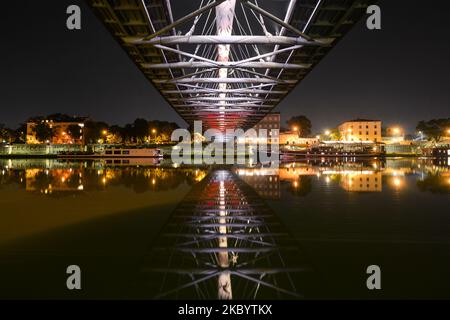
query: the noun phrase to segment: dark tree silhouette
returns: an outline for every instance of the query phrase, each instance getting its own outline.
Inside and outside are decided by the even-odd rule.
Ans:
[[[429,121],[420,121],[417,126],[415,130],[420,131],[430,139],[436,142],[439,142],[443,136],[445,136],[450,128],[450,118],[446,119],[433,119]]]
[[[312,127],[311,121],[305,116],[301,115],[300,116],[296,116],[287,121],[287,123],[290,128],[291,129],[296,128],[298,131],[300,137],[307,137],[311,135]]]
[[[448,183],[447,179],[446,179],[438,174],[430,174],[423,180],[419,180],[417,181],[417,185],[418,189],[422,192],[429,192],[435,194],[450,194],[450,186]]]
[[[74,139],[79,139],[82,135],[81,131],[81,127],[78,125],[74,125],[76,124],[68,126],[67,131],[69,132],[67,132],[73,140]]]
[[[136,119],[133,126],[134,128],[134,133],[135,137],[138,141],[142,141],[147,137],[150,135],[149,126],[147,120],[143,119]]]
[[[35,134],[36,138],[39,142],[43,143],[47,141],[51,141],[55,134],[54,129],[50,127],[48,123],[43,122],[39,122],[34,126],[33,131]]]

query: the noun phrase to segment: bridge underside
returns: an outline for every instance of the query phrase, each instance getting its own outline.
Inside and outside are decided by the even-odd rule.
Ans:
[[[215,128],[222,131],[235,128],[251,128],[282,101],[313,68],[364,15],[372,0],[288,0],[275,2],[270,0],[171,0],[87,0],[90,6],[138,67],[166,100],[187,123],[191,124],[197,120],[202,120],[205,128]]]

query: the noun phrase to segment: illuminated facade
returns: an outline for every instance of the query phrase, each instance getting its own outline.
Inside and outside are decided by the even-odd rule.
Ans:
[[[26,140],[27,144],[41,144],[45,143],[58,144],[84,144],[85,140],[85,122],[88,120],[85,118],[78,119],[74,119],[74,121],[66,122],[60,122],[52,120],[43,120],[29,121],[27,124],[27,133]],[[46,141],[41,141],[37,138],[35,130],[36,126],[40,123],[44,123],[48,125],[53,131],[53,136],[50,140]],[[76,130],[70,129],[74,126],[79,128]]]
[[[356,119],[354,120],[345,122],[338,127],[342,141],[353,142],[369,142],[378,143],[382,141],[382,122],[379,120]]]
[[[279,140],[280,145],[293,145],[303,147],[311,147],[320,144],[320,139],[316,138],[305,138],[299,137],[298,132],[293,131],[290,131],[286,132],[280,133]]]

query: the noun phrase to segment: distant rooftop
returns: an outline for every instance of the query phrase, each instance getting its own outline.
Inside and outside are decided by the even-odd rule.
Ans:
[[[348,122],[380,122],[381,120],[365,119],[358,119],[360,118],[357,119],[346,121],[343,123]]]

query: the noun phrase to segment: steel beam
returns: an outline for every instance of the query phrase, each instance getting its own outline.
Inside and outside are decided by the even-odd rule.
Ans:
[[[194,44],[213,44],[217,45],[221,44],[226,45],[236,44],[257,45],[294,45],[317,46],[329,46],[334,39],[318,39],[314,41],[309,41],[302,37],[273,36],[249,35],[248,36],[244,35],[198,35],[188,36],[184,36],[177,36],[155,37],[150,40],[145,40],[145,38],[133,37],[124,39],[126,43],[135,45],[144,44],[156,45],[154,44],[167,45]]]
[[[177,69],[192,68],[196,69],[203,68],[225,68],[229,69],[238,67],[243,68],[268,69],[307,69],[311,68],[312,64],[294,64],[290,63],[284,64],[285,63],[267,62],[253,62],[239,63],[235,62],[221,63],[215,63],[192,61],[187,62],[167,63],[159,64],[155,64],[143,63],[142,67],[146,69]]]
[[[231,89],[225,90],[210,89],[204,88],[206,89],[198,89],[176,90],[162,90],[162,94],[199,94],[197,95],[204,94],[230,94],[241,95],[248,94],[248,95],[255,94],[253,95],[260,94],[283,95],[289,92],[287,91],[273,91],[257,89],[239,89],[235,90]]]
[[[143,39],[147,41],[159,36],[175,28],[180,25],[189,21],[195,18],[203,13],[212,9],[226,1],[227,0],[217,0],[199,9],[194,11],[180,19],[170,24],[150,35],[144,38]]]
[[[154,79],[153,82],[157,84],[171,83],[175,84],[182,83],[211,83],[240,84],[244,83],[253,84],[258,83],[271,84],[296,84],[299,80],[283,80],[279,79],[279,80],[263,78],[189,78],[185,79],[181,79],[177,80],[171,79],[163,80],[165,79]]]
[[[232,102],[277,102],[281,99],[267,99],[263,98],[247,97],[227,97],[223,98],[219,97],[195,97],[193,98],[168,98],[169,101],[178,101],[189,102],[210,101],[215,102],[219,101]]]
[[[290,31],[309,41],[314,41],[311,37],[307,35],[291,25],[283,21],[283,20],[268,12],[256,5],[252,3],[247,0],[242,0],[242,3],[249,8],[259,13],[280,25]]]

